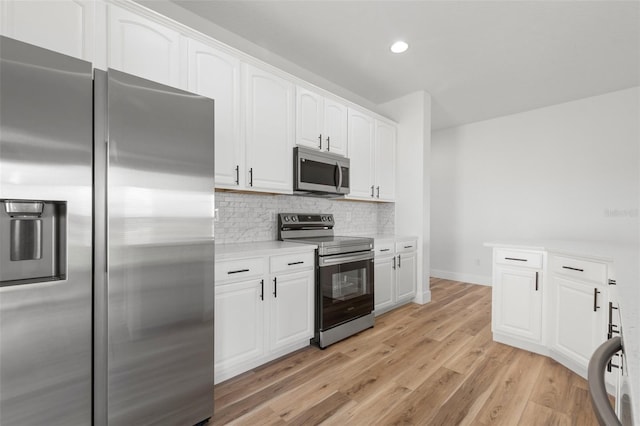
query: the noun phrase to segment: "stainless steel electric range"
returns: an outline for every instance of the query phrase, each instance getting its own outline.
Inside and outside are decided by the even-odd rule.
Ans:
[[[373,281],[374,277],[373,250],[373,239],[364,237],[335,236],[333,230],[335,223],[333,214],[315,214],[281,213],[278,217],[278,239],[294,242],[317,245],[316,256],[316,310],[314,343],[323,348],[352,335],[373,326],[374,320],[373,310],[374,306]]]

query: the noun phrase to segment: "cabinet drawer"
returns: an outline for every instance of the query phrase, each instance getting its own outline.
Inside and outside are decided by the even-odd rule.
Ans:
[[[216,282],[233,280],[234,281],[247,279],[248,278],[261,276],[266,273],[266,257],[257,257],[255,258],[250,258],[234,260],[227,260],[216,262],[215,267],[215,278]]]
[[[578,279],[592,281],[601,284],[605,284],[607,277],[607,264],[592,261],[569,257],[552,255],[550,260],[551,270],[554,273],[563,275]]]
[[[391,256],[394,255],[394,242],[392,241],[388,241],[384,242],[375,242],[374,256],[377,257]]]
[[[395,243],[395,249],[396,253],[399,253],[412,252],[417,250],[417,241],[415,240],[406,240],[402,241],[399,241]]]
[[[314,262],[315,256],[314,252],[306,252],[303,253],[280,255],[271,256],[270,261],[270,271],[272,274],[277,273],[301,270],[313,268],[315,266]]]
[[[494,261],[499,264],[541,269],[543,265],[543,253],[539,252],[522,251],[505,249],[496,249],[495,254]]]

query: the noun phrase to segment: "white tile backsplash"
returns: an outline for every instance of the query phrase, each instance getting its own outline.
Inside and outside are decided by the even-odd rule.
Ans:
[[[361,235],[392,234],[394,230],[394,203],[380,203],[295,196],[252,193],[237,193],[222,191],[215,191],[215,206],[218,210],[219,219],[215,224],[215,237],[217,243],[230,243],[277,240],[277,221],[276,214],[281,213],[330,213],[334,215],[336,224],[334,230],[337,235]]]

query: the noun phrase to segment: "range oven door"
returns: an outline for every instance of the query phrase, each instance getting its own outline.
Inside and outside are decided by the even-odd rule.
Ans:
[[[369,251],[362,253],[353,253],[341,255],[323,256],[319,258],[318,300],[319,304],[317,311],[319,318],[318,324],[320,330],[326,330],[340,324],[367,314],[373,311],[374,304],[373,285],[373,251]]]

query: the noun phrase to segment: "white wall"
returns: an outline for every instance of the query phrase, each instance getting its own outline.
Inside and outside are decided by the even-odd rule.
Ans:
[[[430,200],[430,168],[431,146],[431,97],[427,92],[419,91],[381,105],[381,110],[398,123],[397,146],[395,221],[395,235],[418,235],[418,258],[423,260],[417,264],[418,287],[415,302],[420,303],[425,303],[431,300],[429,281],[430,261],[429,249],[430,243],[430,212],[429,208]]]
[[[569,239],[638,243],[639,104],[640,87],[621,91],[435,132],[432,136],[431,275],[487,284],[491,282],[491,250],[482,246],[484,241],[514,239]]]

